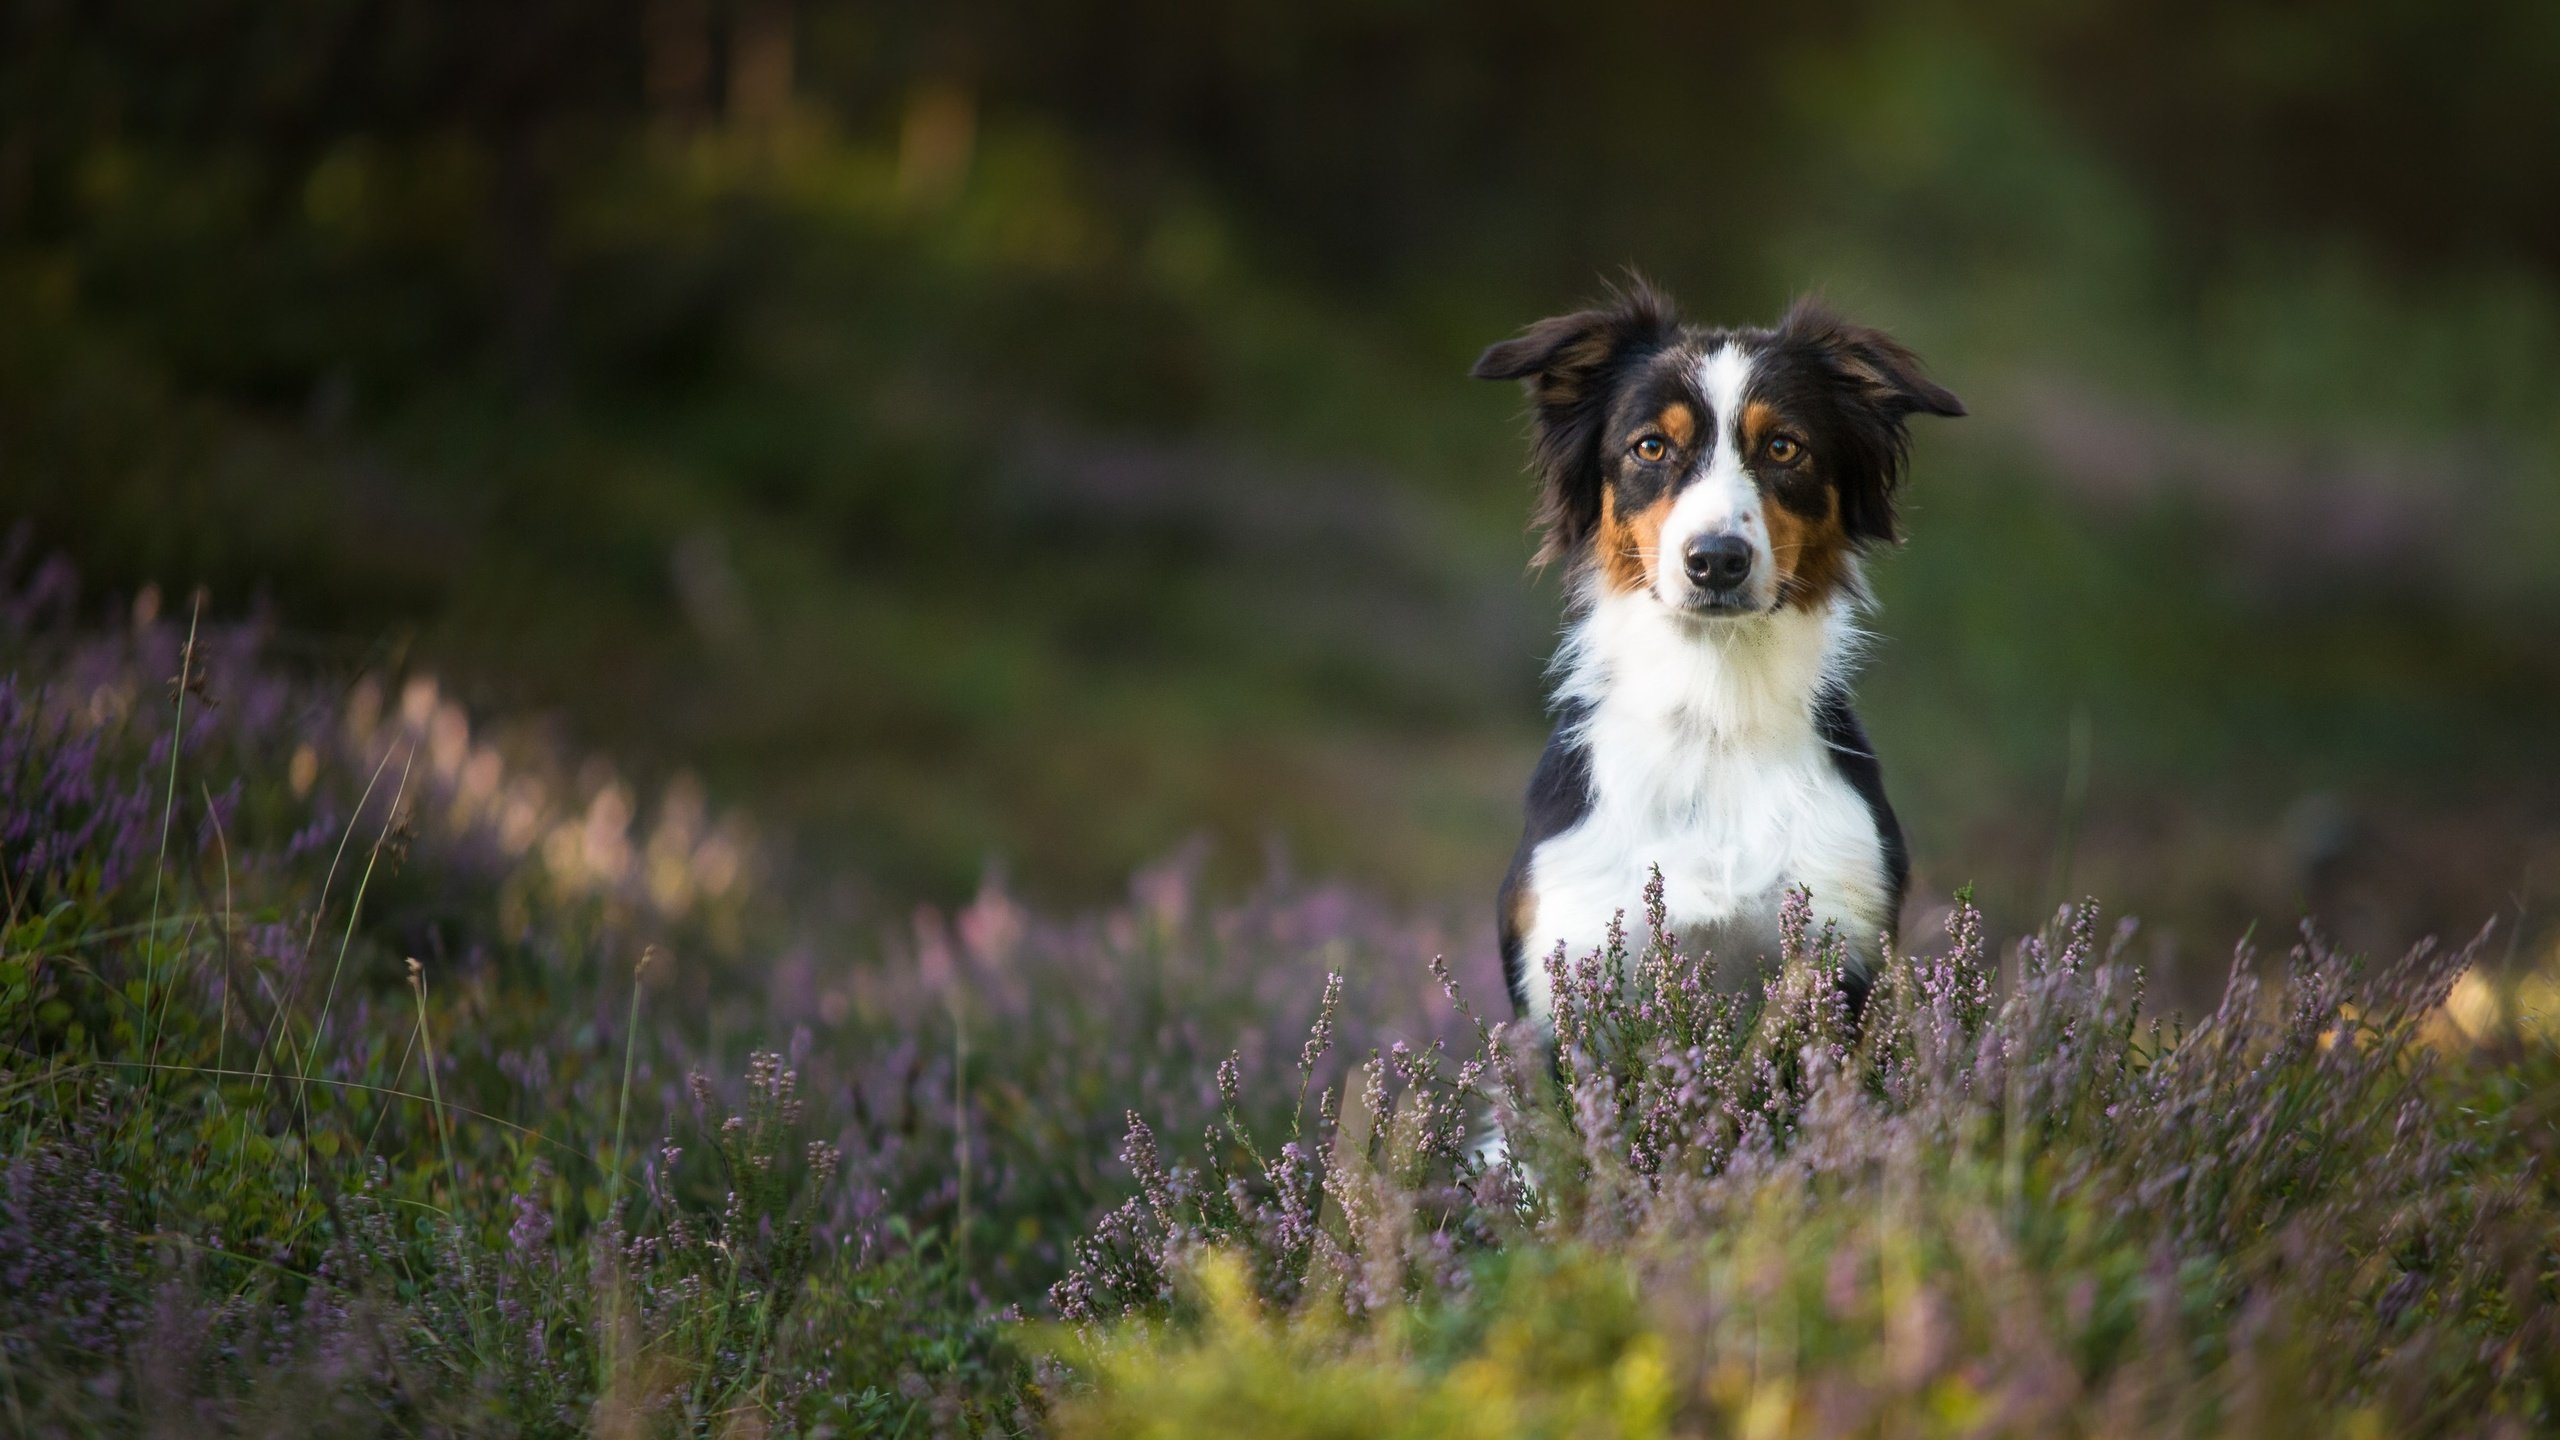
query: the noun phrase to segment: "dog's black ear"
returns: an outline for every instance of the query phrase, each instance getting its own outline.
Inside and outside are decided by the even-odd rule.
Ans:
[[[1954,418],[1966,414],[1964,404],[1952,393],[1927,377],[1917,357],[1897,340],[1879,330],[1846,322],[1810,296],[1795,303],[1778,328],[1779,345],[1803,353],[1830,377],[1848,453],[1837,458],[1844,530],[1855,541],[1891,542],[1898,537],[1894,506],[1908,466],[1907,417],[1920,413]]]
[[[1615,380],[1629,367],[1673,341],[1680,323],[1669,299],[1639,278],[1633,278],[1603,306],[1537,322],[1517,337],[1489,346],[1471,370],[1475,379],[1522,380],[1534,410],[1534,453],[1542,484],[1536,522],[1543,532],[1538,564],[1575,553],[1598,523],[1605,478],[1597,451]]]

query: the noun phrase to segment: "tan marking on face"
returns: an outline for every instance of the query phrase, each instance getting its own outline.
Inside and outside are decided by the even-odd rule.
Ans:
[[[1780,418],[1776,410],[1766,402],[1754,400],[1745,404],[1742,414],[1743,455],[1756,460],[1771,433],[1779,428]]]
[[[1655,418],[1655,425],[1674,447],[1685,453],[1696,435],[1697,423],[1695,411],[1685,402],[1675,402],[1662,409]]]
[[[1594,537],[1597,563],[1606,582],[1617,592],[1636,592],[1650,587],[1661,534],[1675,498],[1666,486],[1663,495],[1632,515],[1622,515],[1618,509],[1615,487],[1604,491],[1601,520]]]
[[[1841,522],[1838,492],[1831,486],[1823,483],[1818,490],[1823,508],[1821,515],[1809,517],[1774,499],[1764,507],[1772,554],[1782,603],[1809,611],[1824,605],[1849,577],[1853,549]]]

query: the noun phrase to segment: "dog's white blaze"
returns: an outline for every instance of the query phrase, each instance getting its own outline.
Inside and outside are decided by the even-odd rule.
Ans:
[[[1680,605],[1694,592],[1681,559],[1689,542],[1696,537],[1728,533],[1740,535],[1751,545],[1754,558],[1751,579],[1742,598],[1750,609],[1767,609],[1776,602],[1776,580],[1767,525],[1758,489],[1743,462],[1741,412],[1754,358],[1737,344],[1727,342],[1697,362],[1696,381],[1713,414],[1701,471],[1678,494],[1659,536],[1653,587],[1664,604]]]
[[[1560,942],[1572,959],[1600,948],[1613,917],[1624,911],[1634,938],[1641,939],[1640,895],[1652,865],[1662,868],[1668,917],[1694,955],[1701,945],[1713,954],[1718,984],[1734,986],[1757,978],[1778,953],[1778,915],[1787,887],[1810,887],[1816,924],[1836,920],[1856,962],[1871,965],[1876,937],[1891,924],[1890,885],[1880,836],[1865,803],[1835,767],[1812,720],[1816,697],[1845,672],[1859,636],[1846,598],[1816,613],[1793,608],[1762,616],[1714,620],[1675,613],[1650,596],[1593,586],[1559,656],[1560,695],[1588,706],[1581,733],[1590,763],[1592,807],[1581,823],[1538,846],[1526,877],[1536,905],[1525,940],[1525,990],[1531,1014],[1543,1025],[1553,1016],[1546,960]]]

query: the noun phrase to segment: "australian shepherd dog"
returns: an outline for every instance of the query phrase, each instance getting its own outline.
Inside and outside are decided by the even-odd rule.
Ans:
[[[1961,416],[1964,407],[1894,339],[1801,301],[1773,328],[1716,329],[1683,323],[1665,295],[1637,281],[1601,307],[1545,320],[1487,350],[1472,371],[1478,378],[1522,381],[1531,405],[1544,560],[1565,562],[1570,616],[1553,666],[1555,729],[1527,789],[1525,830],[1499,895],[1499,932],[1509,989],[1521,1017],[1551,1023],[1550,955],[1589,955],[1659,867],[1668,919],[1689,954],[1711,957],[1718,985],[1753,983],[1778,951],[1780,906],[1791,887],[1809,889],[1815,922],[1835,921],[1851,952],[1845,981],[1856,1005],[1895,927],[1909,870],[1904,840],[1847,686],[1867,597],[1861,565],[1871,550],[1894,542],[1910,415]]]

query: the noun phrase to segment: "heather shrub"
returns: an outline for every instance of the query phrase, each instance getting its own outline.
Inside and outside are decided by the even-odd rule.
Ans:
[[[903,1388],[958,1390],[976,1420],[1018,1409],[1025,1378],[936,1234],[893,1217],[849,1177],[836,1116],[810,1117],[796,1066],[770,1049],[733,1057],[687,1019],[753,998],[724,966],[764,925],[746,891],[752,852],[735,821],[711,822],[679,785],[640,828],[628,785],[606,771],[575,781],[539,755],[506,754],[425,682],[324,685],[270,659],[260,627],[142,618],[129,627],[70,624],[68,582],[48,572],[0,592],[0,848],[9,888],[0,952],[0,1395],[14,1431],[73,1434],[175,1423],[192,1433],[702,1433],[733,1428],[895,1430],[930,1408]],[[871,1172],[889,1146],[861,1141]]]
[[[429,680],[365,673],[337,682],[276,659],[263,627],[135,611],[84,621],[68,573],[53,565],[0,585],[0,851],[9,885],[0,948],[1,1255],[20,1279],[2,1346],[37,1429],[136,1428],[164,1396],[183,1396],[209,1432],[266,1433],[308,1415],[315,1430],[687,1430],[755,1423],[783,1432],[1025,1431],[1039,1407],[1003,1317],[1038,1307],[1089,1219],[1129,1193],[1114,1151],[1124,1113],[1214,1117],[1220,1057],[1257,1106],[1290,1072],[1326,967],[1353,972],[1341,1028],[1358,1045],[1454,1023],[1430,976],[1361,963],[1376,951],[1429,952],[1439,937],[1343,889],[1282,881],[1219,909],[1200,904],[1190,855],[1139,876],[1129,908],[1070,921],[1031,914],[994,885],[962,911],[868,932],[839,917],[808,925],[776,903],[778,858],[735,817],[716,819],[681,779],[651,803],[606,765],[473,719]]]
[[[1196,1162],[1168,1162],[1140,1120],[1127,1146],[1142,1196],[1099,1223],[1058,1295],[1087,1381],[1058,1417],[1069,1435],[1184,1434],[1212,1423],[1238,1434],[1569,1434],[2534,1433],[2560,1412],[2560,1316],[2549,1144],[2500,1113],[2555,1074],[2549,1052],[2448,1061],[2421,1038],[2478,947],[2425,947],[2384,966],[2337,953],[2311,931],[2268,973],[2243,949],[2218,1008],[2191,1024],[2143,1018],[2141,972],[2085,902],[2016,947],[2004,985],[1970,904],[1957,906],[1943,950],[1893,959],[1854,1025],[1838,984],[1838,937],[1808,934],[1805,896],[1792,897],[1783,967],[1756,996],[1718,995],[1664,928],[1657,880],[1641,941],[1551,966],[1557,997],[1554,1056],[1490,1026],[1466,1058],[1400,1053],[1372,1060],[1359,1085],[1318,1098],[1310,1139],[1240,1175],[1230,1157],[1253,1148],[1237,1126],[1212,1135]],[[1478,1107],[1499,1116],[1508,1151],[1478,1146],[1455,1120]]]
[[[1258,1135],[1285,1136],[1292,1101],[1308,1083],[1303,1041],[1320,1011],[1332,1040],[1313,1073],[1333,1083],[1343,1054],[1462,1031],[1457,1012],[1421,962],[1449,937],[1339,888],[1276,882],[1222,906],[1201,902],[1193,855],[1180,855],[1138,876],[1133,906],[1089,918],[1050,920],[991,888],[947,922],[929,915],[892,940],[880,962],[801,989],[786,981],[771,1001],[774,1027],[806,1028],[799,1016],[843,1014],[794,1048],[813,1077],[851,1099],[844,1148],[889,1210],[963,1241],[993,1295],[1036,1307],[1095,1214],[1132,1195],[1133,1177],[1118,1155],[1132,1111],[1185,1136],[1233,1118]]]
[[[1126,906],[1075,918],[1037,914],[992,883],[967,907],[888,922],[807,902],[785,852],[679,779],[652,793],[540,736],[478,722],[426,678],[368,673],[337,681],[277,658],[262,627],[135,611],[85,623],[68,575],[50,567],[0,586],[0,1409],[13,1433],[1060,1434],[2529,1433],[2553,1423],[2558,1062],[2536,1015],[2549,981],[2483,982],[2472,945],[2366,964],[2309,932],[2283,957],[2237,956],[2221,1004],[2193,1023],[2152,1016],[2125,940],[2084,903],[2000,956],[1962,903],[1942,945],[1892,958],[1854,1022],[1839,985],[1843,944],[1792,897],[1780,971],[1757,991],[1713,991],[1664,925],[1658,887],[1602,953],[1552,957],[1556,1044],[1489,1022],[1466,1003],[1491,977],[1431,959],[1486,947],[1336,887],[1275,878],[1229,904],[1203,900],[1194,854],[1141,873]]]

